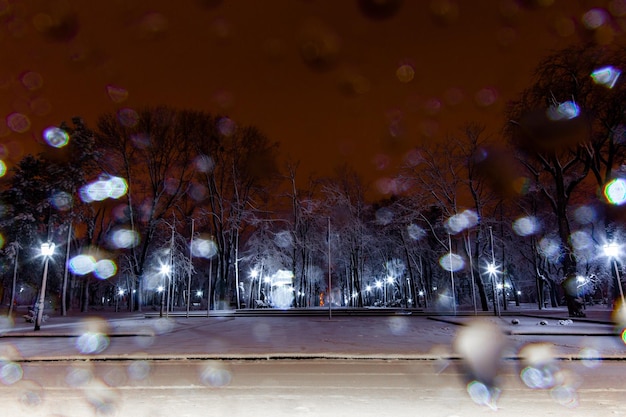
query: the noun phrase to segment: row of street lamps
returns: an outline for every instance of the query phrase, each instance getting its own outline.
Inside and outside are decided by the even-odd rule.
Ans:
[[[44,265],[41,289],[35,311],[35,322],[34,331],[40,330],[45,304],[45,296],[47,281],[49,261],[54,254],[55,244],[51,242],[46,242],[41,244],[40,251],[41,255],[44,259]],[[622,305],[626,305],[618,265],[618,258],[620,255],[620,246],[614,243],[603,245],[603,254],[610,259],[615,272]],[[495,289],[498,288],[495,279],[499,272],[496,263],[492,262],[487,265],[486,270],[491,277],[494,290],[494,313],[499,315],[499,304],[495,300]],[[384,283],[393,285],[395,281],[394,277],[388,276]],[[377,280],[374,286],[378,289],[382,289],[383,285],[383,281]],[[384,303],[387,304],[387,289],[385,285],[383,293]],[[162,291],[161,298],[161,314],[163,314],[164,295]],[[169,270],[161,270],[164,276],[169,275]],[[371,291],[371,286],[367,285],[366,291]],[[169,269],[170,265],[167,264],[163,267]],[[420,296],[424,293],[420,291]],[[454,304],[457,301],[453,300]]]

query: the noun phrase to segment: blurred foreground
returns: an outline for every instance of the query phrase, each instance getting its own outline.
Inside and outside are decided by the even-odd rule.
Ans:
[[[570,415],[593,415],[600,404],[604,413],[626,415],[622,377],[626,368],[626,348],[621,327],[612,322],[611,312],[604,308],[587,311],[587,319],[568,320],[566,309],[510,311],[502,317],[419,313],[402,310],[380,312],[386,315],[349,316],[289,315],[275,312],[258,315],[221,311],[210,317],[160,317],[102,311],[85,315],[51,316],[36,333],[30,322],[3,320],[0,329],[0,400],[10,415],[114,416],[207,415],[244,415],[303,416],[329,412],[338,415],[380,416],[412,412],[419,409],[430,415],[477,415],[496,408],[512,416],[566,412]]]

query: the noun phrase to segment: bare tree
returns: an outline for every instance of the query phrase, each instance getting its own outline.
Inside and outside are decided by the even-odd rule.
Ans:
[[[198,156],[198,179],[207,189],[207,205],[202,214],[208,218],[217,247],[216,269],[217,273],[215,290],[224,301],[231,297],[235,299],[236,306],[240,308],[239,251],[240,240],[250,222],[251,213],[262,208],[263,203],[267,197],[268,187],[277,176],[276,159],[277,144],[270,141],[254,127],[239,127],[229,118],[220,118],[207,125],[207,135],[203,137],[196,137],[194,141],[194,149]]]
[[[190,143],[190,133],[201,126],[202,114],[179,111],[164,107],[145,109],[135,113],[107,114],[101,117],[98,122],[98,147],[102,154],[99,162],[104,172],[124,178],[128,186],[126,197],[125,222],[140,236],[139,245],[130,248],[130,256],[138,290],[135,308],[140,310],[142,302],[143,278],[149,249],[155,235],[158,222],[171,211],[186,192],[190,180],[193,175],[192,150]]]
[[[336,257],[335,262],[335,274],[343,280],[339,282],[340,288],[344,288],[344,298],[349,299],[348,303],[359,307],[363,305],[362,283],[363,275],[365,248],[369,245],[366,221],[369,209],[365,198],[366,188],[361,179],[353,170],[346,166],[337,168],[335,176],[324,183],[322,191],[333,229],[332,233],[337,235],[339,240],[334,242],[337,246],[335,251]]]
[[[621,49],[595,45],[583,45],[559,51],[545,58],[536,68],[534,84],[524,91],[518,100],[512,103],[508,109],[506,133],[511,144],[517,149],[519,158],[554,214],[563,253],[562,264],[562,277],[571,276],[577,272],[577,260],[570,242],[572,227],[569,209],[578,192],[583,194],[586,180],[590,174],[601,187],[614,177],[614,169],[624,158],[624,128],[626,104],[626,88],[622,82],[618,82],[619,73],[611,65],[626,64],[626,56]],[[570,314],[580,314],[578,306],[572,306]]]
[[[402,174],[403,180],[411,185],[413,204],[416,218],[420,216],[442,251],[451,252],[450,242],[445,235],[450,234],[456,237],[465,253],[466,259],[470,260],[468,281],[472,278],[469,287],[473,292],[472,284],[477,288],[482,310],[488,310],[488,303],[481,265],[488,262],[489,244],[486,231],[489,226],[493,224],[493,211],[499,201],[489,181],[489,174],[484,161],[492,150],[490,144],[489,138],[484,136],[484,126],[469,123],[462,128],[459,136],[449,136],[446,141],[429,148],[420,148],[415,151],[421,156],[404,167]],[[456,219],[463,219],[468,212],[476,219],[464,225],[458,225],[441,229],[441,226]],[[434,218],[430,215],[426,215],[428,209],[435,207],[441,218]]]

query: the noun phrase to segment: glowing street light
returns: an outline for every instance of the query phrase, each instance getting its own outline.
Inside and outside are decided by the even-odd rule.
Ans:
[[[122,288],[118,288],[117,297],[115,297],[115,311],[117,312],[119,308],[119,303],[120,299],[124,296],[125,292],[126,291]]]
[[[492,282],[493,293],[494,301],[494,311],[496,315],[500,316],[500,306],[498,296],[496,290],[502,289],[502,284],[496,284],[496,276],[498,275],[499,271],[495,263],[492,262],[486,265],[486,270],[490,277]]]
[[[376,280],[375,283],[375,288],[379,289],[380,290],[382,289],[383,285],[382,281],[378,280]],[[384,303],[384,298],[383,301]]]
[[[393,289],[393,283],[394,285],[395,281],[394,277],[390,276],[387,276],[386,281],[386,283],[391,285]],[[389,297],[387,294],[387,287],[386,285],[384,289],[385,293],[385,306],[387,306],[387,301]],[[391,295],[393,296],[393,290]]]
[[[371,285],[368,284],[365,288],[366,294],[367,304],[370,305],[371,305],[371,293],[372,289]]]
[[[55,244],[50,242],[46,242],[41,244],[41,254],[44,258],[44,266],[40,296],[39,300],[37,304],[35,324],[34,329],[36,331],[40,330],[40,327],[43,315],[43,311],[45,306],[45,295],[47,279],[49,261],[50,257],[54,254]]]
[[[159,272],[163,275],[163,281],[165,285],[166,283],[166,278],[170,276],[169,275],[171,271],[171,266],[168,264],[162,264],[161,263]],[[165,300],[165,289],[164,285],[157,287],[157,290],[161,295],[160,313],[160,317],[163,317],[164,304]],[[168,298],[168,310],[169,308],[169,296]]]
[[[623,291],[621,282],[621,278],[618,267],[617,263],[617,259],[620,255],[620,246],[613,242],[603,246],[604,254],[611,259],[614,266],[614,270],[616,275],[618,289],[619,289],[622,304],[622,308],[626,305]]]

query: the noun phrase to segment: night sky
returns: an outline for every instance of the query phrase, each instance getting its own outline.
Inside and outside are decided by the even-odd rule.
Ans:
[[[335,166],[347,161],[380,191],[386,191],[384,179],[393,176],[410,147],[444,139],[469,121],[486,124],[488,134],[498,137],[502,126],[504,105],[530,83],[533,68],[548,52],[580,41],[621,42],[626,13],[626,1],[542,0],[229,0],[69,1],[44,0],[0,0],[0,140],[3,144],[2,159],[10,167],[41,141],[42,130],[80,115],[93,127],[99,114],[159,104],[201,110],[230,117],[241,125],[255,125],[271,139],[280,142],[283,155],[301,163],[300,175],[329,175]]]

